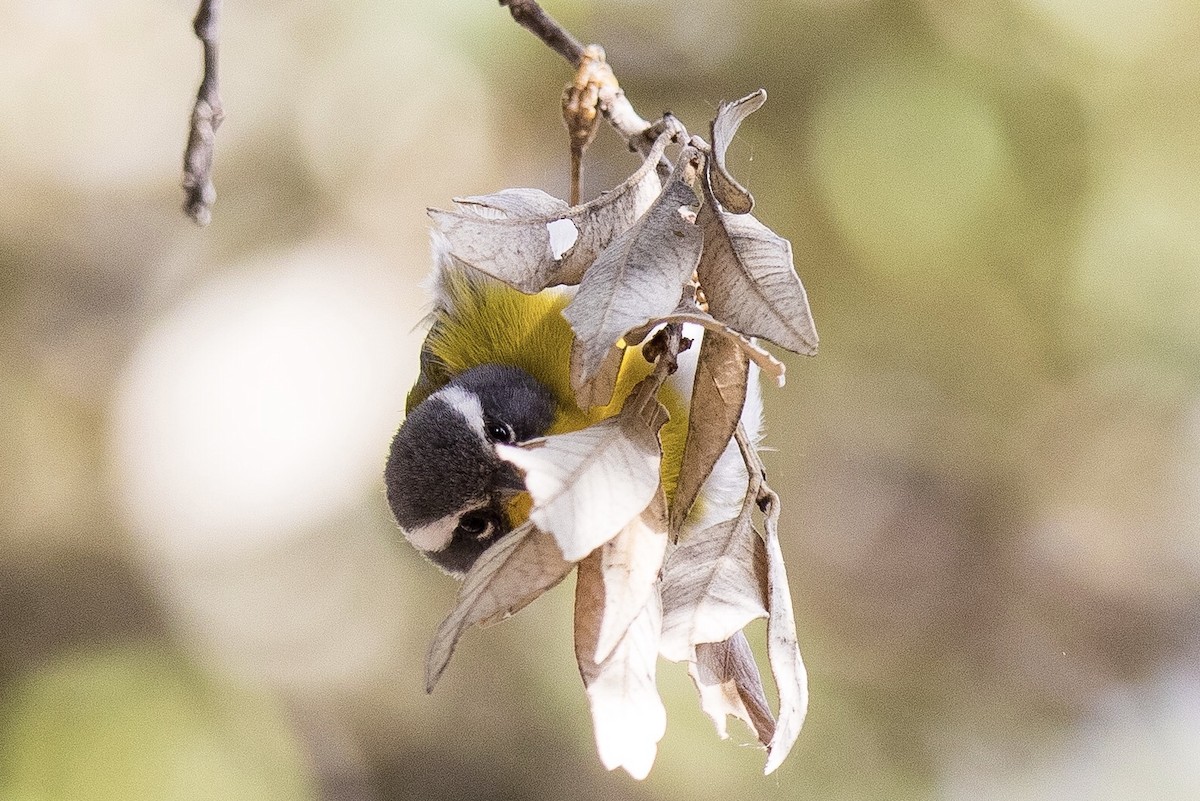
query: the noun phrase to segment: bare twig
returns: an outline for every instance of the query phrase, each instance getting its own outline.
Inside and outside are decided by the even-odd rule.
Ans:
[[[218,43],[221,0],[201,0],[193,24],[195,34],[203,45],[203,75],[192,114],[187,145],[184,156],[184,175],[182,184],[186,195],[184,210],[199,225],[207,225],[211,220],[211,208],[217,195],[211,178],[216,131],[224,118],[219,94],[218,77]]]
[[[549,47],[563,57],[575,67],[579,66],[584,54],[584,46],[573,36],[547,14],[535,0],[500,0],[500,5],[508,8],[514,20],[537,36]]]
[[[663,121],[651,123],[637,113],[614,78],[611,82],[606,81],[599,87],[597,106],[604,117],[632,150],[647,156],[657,138],[666,128]],[[507,7],[515,20],[578,69],[588,51],[581,43],[543,10],[535,0],[499,0],[501,6]],[[604,51],[597,46],[592,46],[599,52],[602,61]],[[660,163],[670,167],[664,156]],[[681,141],[686,141],[686,132],[683,132]]]

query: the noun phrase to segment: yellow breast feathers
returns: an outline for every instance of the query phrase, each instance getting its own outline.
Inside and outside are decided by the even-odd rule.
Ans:
[[[442,269],[438,278],[439,307],[433,312],[431,327],[423,349],[423,377],[408,398],[409,411],[454,376],[482,364],[502,364],[522,368],[550,390],[558,407],[549,435],[575,431],[616,414],[634,385],[650,373],[651,366],[642,355],[640,346],[626,348],[612,400],[608,405],[582,410],[576,402],[570,379],[570,356],[573,334],[561,311],[571,299],[568,291],[552,289],[530,296],[492,279],[460,269]],[[678,476],[687,429],[687,408],[678,390],[667,383],[660,397],[671,417],[660,433],[664,452],[662,478],[668,498],[672,496]]]

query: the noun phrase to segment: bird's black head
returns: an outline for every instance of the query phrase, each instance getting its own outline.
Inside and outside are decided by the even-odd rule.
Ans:
[[[516,468],[499,458],[494,447],[497,443],[513,444],[544,435],[554,418],[554,399],[547,388],[522,369],[501,365],[483,365],[463,372],[412,410],[392,441],[385,471],[387,497],[396,519],[411,542],[448,573],[464,574],[489,545],[508,532],[511,526],[505,508],[508,500],[526,488]]]

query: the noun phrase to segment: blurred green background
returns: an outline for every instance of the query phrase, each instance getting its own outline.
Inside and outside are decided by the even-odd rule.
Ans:
[[[0,11],[0,798],[8,799],[962,799],[1196,799],[1200,794],[1200,8],[1194,0],[656,0],[546,3],[581,39],[602,43],[635,106],[647,117],[669,108],[700,134],[720,102],[766,87],[769,103],[745,125],[730,155],[736,173],[758,196],[758,217],[792,240],[823,342],[818,359],[790,359],[787,388],[767,388],[769,471],[784,500],[784,545],[814,700],[796,751],[771,778],[745,729],[718,742],[679,665],[660,669],[670,720],[655,769],[643,784],[600,768],[571,651],[569,585],[499,627],[469,633],[435,695],[422,692],[423,651],[456,588],[399,540],[382,497],[380,465],[415,370],[427,259],[425,207],[517,184],[565,195],[567,158],[557,102],[569,70],[490,0],[229,2],[225,8],[221,66],[227,119],[218,136],[214,223],[200,231],[178,212],[181,150],[200,67],[188,1],[7,0]],[[617,183],[635,164],[606,129],[589,157],[586,196]]]

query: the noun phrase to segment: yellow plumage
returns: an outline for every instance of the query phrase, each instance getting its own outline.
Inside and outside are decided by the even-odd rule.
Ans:
[[[549,389],[556,402],[555,417],[549,435],[575,431],[617,414],[632,388],[652,370],[638,346],[626,348],[612,400],[608,405],[581,410],[575,399],[570,380],[570,356],[573,334],[561,311],[571,299],[564,291],[550,290],[528,296],[502,283],[455,268],[443,268],[438,276],[439,308],[434,310],[431,328],[424,347],[422,379],[408,396],[407,409],[411,410],[455,375],[482,364],[502,364],[522,368]],[[672,497],[678,478],[687,431],[687,408],[678,392],[668,384],[659,396],[671,416],[660,432],[663,451],[662,481],[668,499]]]

